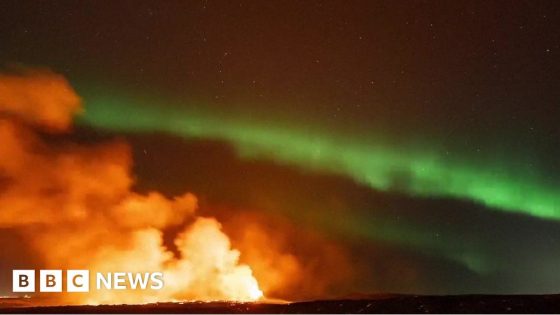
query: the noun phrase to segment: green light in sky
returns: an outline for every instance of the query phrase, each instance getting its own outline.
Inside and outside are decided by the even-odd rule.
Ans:
[[[398,190],[413,196],[444,197],[467,199],[504,211],[518,212],[537,217],[551,219],[560,219],[560,191],[523,171],[506,165],[477,165],[463,161],[454,161],[445,157],[437,150],[413,148],[372,141],[366,137],[343,136],[326,132],[312,132],[295,124],[291,126],[227,117],[185,109],[178,106],[151,106],[148,101],[140,101],[134,98],[115,95],[97,96],[86,97],[86,110],[82,121],[93,126],[113,130],[131,132],[164,132],[185,137],[223,140],[234,146],[241,158],[250,159],[264,158],[279,163],[294,165],[308,170],[328,172],[349,177],[372,188],[383,191]]]

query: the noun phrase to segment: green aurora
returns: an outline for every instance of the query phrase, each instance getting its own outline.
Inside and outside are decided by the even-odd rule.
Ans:
[[[150,106],[150,101],[120,95],[92,94],[85,93],[86,112],[79,120],[89,125],[115,131],[138,132],[162,132],[185,137],[222,140],[234,146],[241,158],[248,159],[265,158],[281,164],[295,165],[306,170],[327,172],[348,177],[373,189],[384,191],[398,190],[412,196],[466,199],[497,209],[510,212],[517,212],[544,219],[560,219],[560,194],[557,189],[546,184],[531,173],[518,168],[492,165],[482,166],[451,160],[438,150],[419,149],[401,146],[397,148],[382,142],[374,143],[350,136],[342,137],[292,126],[239,119],[226,118],[176,106]]]
[[[105,94],[96,89],[95,93],[84,93],[86,112],[78,119],[79,123],[112,131],[131,133],[162,132],[186,138],[210,139],[225,141],[234,147],[241,159],[265,159],[314,172],[325,172],[348,177],[375,190],[394,191],[417,197],[468,199],[502,211],[526,214],[537,218],[560,219],[560,195],[541,181],[529,170],[518,174],[519,168],[487,165],[483,167],[461,160],[453,160],[439,149],[427,150],[426,146],[388,145],[388,141],[373,142],[350,136],[343,137],[326,132],[272,123],[222,115],[190,109],[182,104],[145,97],[140,98],[118,93]],[[336,234],[382,241],[408,247],[428,255],[436,255],[461,264],[470,270],[479,274],[491,272],[499,264],[491,248],[475,239],[458,238],[452,230],[440,229],[438,234],[434,233],[434,227],[403,222],[394,222],[385,218],[361,214],[353,212],[342,220],[332,220],[317,213],[296,218]]]

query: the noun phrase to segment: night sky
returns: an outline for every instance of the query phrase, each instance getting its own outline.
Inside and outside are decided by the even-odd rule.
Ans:
[[[556,1],[79,1],[0,1],[0,68],[6,71],[24,68],[46,68],[65,76],[83,100],[84,109],[72,134],[62,136],[63,140],[89,144],[116,138],[132,144],[136,191],[156,190],[172,195],[189,190],[198,196],[202,213],[219,217],[234,241],[241,225],[226,223],[242,220],[247,213],[276,228],[285,240],[284,246],[310,268],[320,270],[308,282],[326,282],[322,291],[282,292],[278,295],[289,299],[381,292],[432,294],[487,293],[560,293],[560,22],[560,8]],[[340,264],[323,248],[315,248],[311,239],[304,247],[301,240],[316,237],[341,253],[347,267],[339,278],[330,276]],[[0,245],[18,241],[14,231],[0,228]],[[1,261],[3,274],[25,256]]]

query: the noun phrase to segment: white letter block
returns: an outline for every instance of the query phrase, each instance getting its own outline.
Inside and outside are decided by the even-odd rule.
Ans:
[[[13,276],[12,280],[13,286],[12,292],[35,292],[35,270],[13,270]]]
[[[40,277],[39,281],[40,285],[40,292],[62,292],[62,270],[40,270]]]
[[[89,270],[67,270],[67,292],[89,292]]]

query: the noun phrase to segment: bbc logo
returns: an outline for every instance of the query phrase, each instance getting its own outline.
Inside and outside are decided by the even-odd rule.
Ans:
[[[40,270],[39,275],[39,292],[62,292],[62,282],[63,284],[62,270]],[[66,275],[66,292],[89,292],[89,270],[67,270]],[[36,288],[35,283],[36,270],[13,270],[13,276],[12,280],[13,286],[12,292],[35,292]]]

